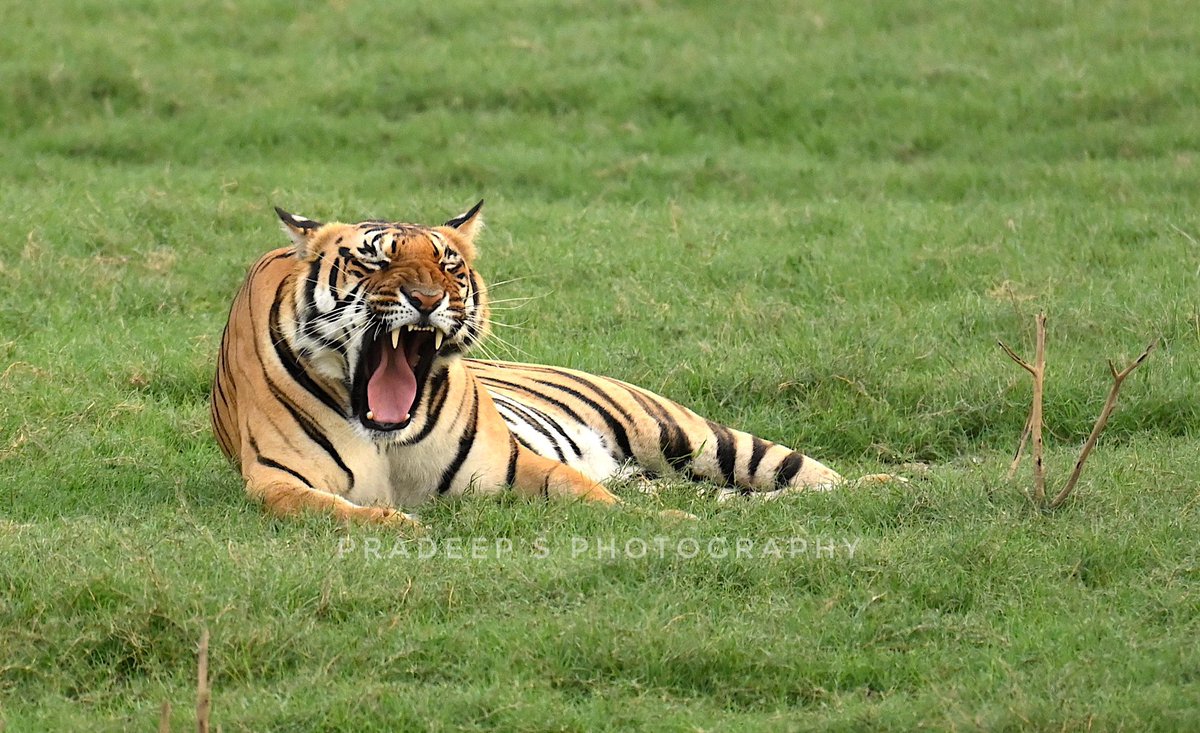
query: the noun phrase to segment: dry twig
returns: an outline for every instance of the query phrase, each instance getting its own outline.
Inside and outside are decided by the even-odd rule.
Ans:
[[[1078,480],[1084,464],[1097,441],[1115,407],[1119,391],[1126,377],[1147,359],[1156,344],[1151,343],[1135,361],[1119,372],[1118,372],[1110,360],[1108,365],[1113,382],[1101,412],[1076,461],[1073,471],[1063,488],[1054,498],[1049,505],[1050,509],[1055,509],[1062,505],[1069,496]]]
[[[1119,391],[1125,379],[1148,358],[1155,345],[1151,344],[1135,361],[1118,373],[1110,360],[1109,368],[1113,381],[1104,406],[1075,463],[1074,469],[1060,492],[1047,504],[1045,489],[1044,447],[1042,434],[1043,424],[1043,397],[1044,393],[1046,318],[1044,313],[1040,313],[1035,317],[1036,339],[1034,363],[1030,364],[1019,356],[1001,340],[999,344],[1009,358],[1031,374],[1034,382],[1031,409],[1008,472],[1010,481],[1015,475],[1023,457],[1028,437],[1033,437],[1034,475],[1034,488],[1029,497],[1039,508],[1055,510],[1064,503],[1074,488],[1080,476],[1084,465],[1114,409]]]
[[[203,629],[198,650],[197,694],[196,703],[197,729],[198,733],[208,733],[210,718],[211,694],[208,678],[208,657],[209,635],[208,629]]]
[[[1027,422],[1027,431],[1033,438],[1034,484],[1032,499],[1040,506],[1045,500],[1045,481],[1043,427],[1043,401],[1045,370],[1045,355],[1046,317],[1044,313],[1040,313],[1035,317],[1036,331],[1036,340],[1034,361],[1032,365],[1020,357],[1001,340],[998,344],[1012,360],[1031,374],[1033,378],[1033,393],[1030,413]],[[1020,462],[1025,438],[1023,437],[1010,469],[1010,475],[1014,474]]]
[[[1008,471],[1006,479],[1010,481],[1014,478],[1018,469],[1023,456],[1025,447],[1031,431],[1030,424],[1030,418],[1027,417],[1018,445]]]

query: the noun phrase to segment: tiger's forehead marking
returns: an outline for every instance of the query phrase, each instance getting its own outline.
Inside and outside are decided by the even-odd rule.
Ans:
[[[439,259],[447,253],[449,246],[443,234],[427,227],[408,223],[376,221],[372,220],[356,224],[361,236],[361,247],[368,250],[374,249],[384,256],[392,259],[404,247],[412,245],[421,246],[426,243],[432,245],[434,256]]]

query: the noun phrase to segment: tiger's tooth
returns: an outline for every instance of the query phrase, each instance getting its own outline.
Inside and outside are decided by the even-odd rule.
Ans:
[[[373,422],[374,418],[373,411],[367,411],[365,416],[368,420],[372,420]]]
[[[400,329],[395,329],[390,332],[391,342],[394,349],[398,348],[398,344],[400,336]]]
[[[434,340],[435,346],[435,350],[440,350],[443,342],[443,333],[439,330],[435,331]]]

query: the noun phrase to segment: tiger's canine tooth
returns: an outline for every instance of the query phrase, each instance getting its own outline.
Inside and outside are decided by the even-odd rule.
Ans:
[[[365,415],[366,419],[371,420],[373,421],[374,419],[373,411],[367,411]]]
[[[434,335],[435,350],[440,350],[443,342],[443,333],[439,330],[435,330]]]
[[[400,336],[400,329],[395,329],[390,332],[391,342],[394,349],[398,348],[398,344]]]

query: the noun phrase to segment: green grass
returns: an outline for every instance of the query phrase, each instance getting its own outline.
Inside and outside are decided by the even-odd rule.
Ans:
[[[172,701],[176,731],[192,727],[196,640],[210,629],[214,721],[225,730],[913,730],[1180,730],[1200,728],[1200,499],[1200,218],[1195,199],[1200,168],[1200,17],[1187,2],[702,3],[698,2],[184,3],[7,2],[0,68],[0,729],[154,730],[162,701]],[[676,486],[654,499],[623,491],[636,506],[688,508],[700,521],[672,526],[643,513],[485,499],[422,508],[431,543],[478,537],[514,548],[479,559],[338,557],[338,546],[394,538],[313,518],[281,524],[251,506],[208,432],[206,395],[228,303],[250,262],[282,241],[269,208],[274,203],[315,218],[443,218],[487,197],[482,270],[500,286],[496,298],[534,298],[502,318],[497,354],[608,373],[660,391],[720,420],[799,447],[851,475],[928,462],[929,476],[912,484],[806,497],[767,505],[717,504]],[[1052,484],[1061,483],[1109,388],[1105,359],[1129,360],[1154,338],[1161,346],[1134,375],[1072,501],[1053,516],[1036,513],[1003,474],[1028,409],[1029,379],[995,348],[1000,338],[1029,354],[1033,313],[1050,313],[1047,425]],[[619,544],[659,536],[679,541],[853,540],[858,549],[822,556],[600,558],[572,553],[573,537]]]

